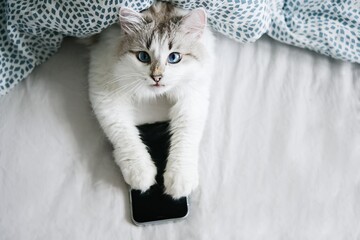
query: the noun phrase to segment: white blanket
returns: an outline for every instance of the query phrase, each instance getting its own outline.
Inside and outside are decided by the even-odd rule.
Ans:
[[[360,66],[332,59],[301,49],[284,45],[264,37],[254,44],[242,45],[218,35],[216,76],[213,86],[209,117],[201,146],[200,173],[200,186],[191,196],[191,211],[189,217],[183,221],[143,227],[137,227],[130,221],[128,189],[117,166],[113,161],[111,144],[107,141],[92,112],[87,96],[87,51],[72,40],[65,41],[59,53],[35,70],[30,76],[7,95],[0,98],[0,239],[8,240],[37,239],[168,239],[352,239],[360,239]]]

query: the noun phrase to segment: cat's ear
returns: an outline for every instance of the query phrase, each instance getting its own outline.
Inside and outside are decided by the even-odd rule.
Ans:
[[[121,7],[120,11],[119,12],[119,17],[120,25],[124,32],[128,34],[134,33],[139,31],[141,30],[141,26],[144,21],[142,16],[141,15],[141,14],[130,8],[125,7]]]
[[[182,21],[181,22],[181,26],[185,33],[190,35],[196,38],[200,38],[202,35],[206,26],[207,22],[207,14],[204,8],[198,8],[191,11],[191,12],[184,16]]]

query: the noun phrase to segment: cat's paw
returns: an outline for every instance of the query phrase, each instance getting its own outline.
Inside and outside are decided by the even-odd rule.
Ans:
[[[132,189],[140,190],[144,192],[150,188],[150,187],[156,183],[155,177],[157,173],[157,169],[155,165],[151,159],[149,154],[144,154],[141,156],[138,154],[131,157],[127,157],[126,160],[118,160],[124,158],[124,156],[117,156],[118,154],[114,151],[115,158],[121,169],[125,182],[130,185]]]
[[[190,194],[198,185],[199,180],[197,168],[193,166],[183,166],[179,167],[171,166],[165,171],[164,175],[164,179],[165,193],[173,197],[174,199],[178,199],[182,197],[190,195]]]

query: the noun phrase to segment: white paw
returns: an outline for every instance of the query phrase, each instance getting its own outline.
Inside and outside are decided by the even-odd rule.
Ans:
[[[164,179],[165,193],[171,196],[175,199],[178,199],[182,197],[190,195],[190,194],[198,185],[199,180],[197,168],[194,166],[182,166],[179,168],[175,166],[167,166],[167,169],[164,174]]]
[[[140,190],[144,192],[150,188],[150,187],[156,183],[155,177],[157,173],[157,170],[155,165],[151,159],[149,154],[147,152],[142,154],[137,153],[130,156],[128,153],[125,157],[124,154],[120,153],[115,150],[114,155],[116,161],[120,167],[124,178],[125,182],[130,185],[132,189]]]

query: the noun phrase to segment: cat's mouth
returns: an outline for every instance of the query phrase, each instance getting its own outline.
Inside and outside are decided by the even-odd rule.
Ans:
[[[157,88],[161,87],[164,87],[165,85],[164,84],[156,83],[154,84],[152,84],[151,87],[159,87]]]

